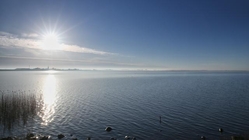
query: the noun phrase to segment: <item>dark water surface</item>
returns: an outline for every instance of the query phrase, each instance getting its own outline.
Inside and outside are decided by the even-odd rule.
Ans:
[[[44,97],[44,105],[43,112],[39,113],[34,119],[29,121],[25,127],[17,125],[11,132],[0,133],[1,136],[26,134],[28,131],[38,133],[50,135],[54,137],[61,133],[68,135],[72,133],[79,139],[85,139],[90,136],[93,139],[108,139],[115,137],[122,140],[126,135],[138,137],[136,139],[155,139],[159,140],[170,139],[200,139],[200,135],[205,135],[209,139],[220,139],[220,137],[229,137],[230,135],[237,134],[249,133],[249,74],[244,73],[208,73],[160,72],[103,72],[99,71],[63,72],[20,72],[10,71],[8,72],[0,72],[0,90],[5,91],[29,91],[42,93]],[[114,130],[108,133],[104,130],[106,126],[111,126]],[[220,126],[225,130],[222,134],[217,131]],[[162,122],[159,121],[159,116],[162,116]]]

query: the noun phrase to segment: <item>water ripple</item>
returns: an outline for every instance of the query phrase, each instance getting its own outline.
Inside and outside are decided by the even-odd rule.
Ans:
[[[182,140],[185,139],[199,139],[201,135],[205,135],[208,139],[218,139],[221,137],[246,132],[249,130],[249,120],[245,118],[249,115],[248,91],[249,75],[237,75],[229,74],[225,75],[213,74],[165,74],[146,76],[136,76],[136,74],[119,76],[103,76],[92,78],[83,73],[77,73],[77,75],[72,73],[54,74],[56,89],[55,103],[53,107],[54,111],[48,109],[48,119],[52,121],[45,126],[40,124],[42,120],[36,117],[32,125],[26,127],[27,129],[38,132],[52,135],[54,137],[60,133],[64,133],[68,135],[71,133],[75,134],[79,139],[86,139],[86,137],[93,137],[93,139],[110,139],[110,137],[115,137],[123,140],[125,135],[135,136],[139,139],[155,139],[159,140],[172,139]],[[8,81],[4,84],[1,80],[0,88],[12,87],[8,83],[14,83],[12,88],[31,89],[36,88],[42,91],[42,87],[43,82],[37,82],[45,79],[47,75],[43,75],[35,74],[28,77],[26,83]],[[108,133],[104,130],[106,126],[111,126],[114,130]],[[217,131],[219,127],[225,128],[223,135]],[[20,129],[16,132],[20,133],[25,131]],[[163,119],[160,124],[159,116]],[[6,76],[0,75],[2,78]],[[48,85],[52,90],[53,88]]]

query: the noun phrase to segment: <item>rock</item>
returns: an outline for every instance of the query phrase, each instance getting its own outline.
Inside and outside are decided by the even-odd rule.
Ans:
[[[59,134],[58,137],[58,139],[61,139],[65,137],[63,134]]]
[[[223,129],[221,128],[219,128],[219,132],[223,132]]]
[[[132,140],[136,140],[136,136],[135,138],[134,136]]]
[[[113,129],[110,127],[106,127],[105,131],[106,130],[108,132],[109,132]]]
[[[50,137],[51,136],[41,136],[40,140],[48,140]]]
[[[91,140],[91,137],[88,137],[87,140]]]
[[[131,139],[131,137],[129,136],[125,136],[125,139]]]
[[[207,138],[205,136],[201,136],[201,139],[205,140]]]
[[[29,140],[38,140],[38,137],[33,137]]]
[[[34,136],[27,139],[28,140],[37,140],[37,138],[38,137]]]
[[[26,137],[28,139],[35,136],[33,133],[28,133]]]

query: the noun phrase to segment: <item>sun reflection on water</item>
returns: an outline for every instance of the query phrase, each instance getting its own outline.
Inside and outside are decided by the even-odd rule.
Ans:
[[[52,121],[53,121],[55,110],[54,108],[56,103],[57,85],[56,79],[54,75],[48,75],[45,79],[43,85],[43,101],[42,110],[40,116],[42,119],[42,123],[43,125],[47,125]]]

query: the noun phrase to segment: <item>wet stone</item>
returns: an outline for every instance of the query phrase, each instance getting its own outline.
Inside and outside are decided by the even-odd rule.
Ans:
[[[105,131],[106,130],[108,132],[109,132],[113,129],[110,127],[106,127]]]
[[[58,137],[58,139],[61,139],[65,137],[63,134],[59,134]]]
[[[31,138],[35,136],[33,133],[28,133],[26,137],[27,139]]]

